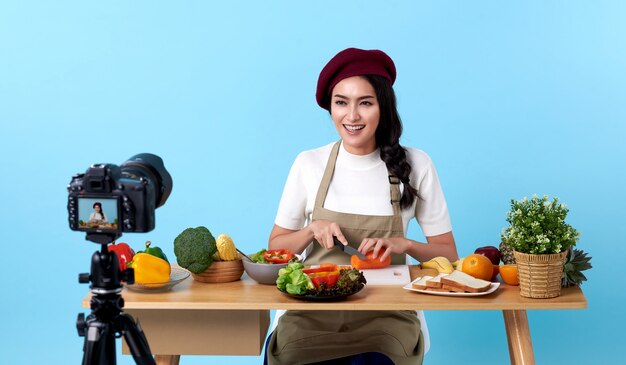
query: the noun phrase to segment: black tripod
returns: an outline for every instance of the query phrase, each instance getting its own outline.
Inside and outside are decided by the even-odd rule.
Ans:
[[[82,365],[116,365],[116,353],[115,340],[123,335],[127,343],[136,364],[145,365],[155,365],[147,340],[141,328],[130,315],[122,312],[124,302],[121,296],[122,287],[121,278],[131,285],[134,281],[134,273],[132,269],[127,269],[120,275],[118,258],[115,252],[108,252],[108,244],[118,237],[107,235],[93,235],[88,234],[87,239],[101,244],[101,250],[93,253],[91,263],[91,273],[79,274],[79,283],[91,283],[92,298],[90,302],[91,314],[85,319],[84,313],[78,314],[77,327],[79,336],[85,337],[83,358]]]

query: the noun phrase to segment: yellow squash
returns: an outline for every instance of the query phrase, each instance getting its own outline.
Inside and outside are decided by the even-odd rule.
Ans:
[[[128,266],[134,269],[134,274],[135,282],[143,284],[152,283],[163,283],[169,281],[170,275],[170,264],[166,261],[158,257],[144,253],[138,253],[133,256],[133,260]]]

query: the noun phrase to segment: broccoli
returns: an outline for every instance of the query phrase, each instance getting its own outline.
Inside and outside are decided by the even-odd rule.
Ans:
[[[193,273],[198,274],[206,270],[213,263],[213,256],[217,250],[216,246],[216,242],[212,234],[206,227],[201,226],[196,228],[188,228],[179,234],[174,241],[174,251],[179,265],[187,269]]]

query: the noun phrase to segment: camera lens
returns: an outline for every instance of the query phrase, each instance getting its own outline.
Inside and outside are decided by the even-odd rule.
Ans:
[[[173,183],[171,176],[165,168],[163,161],[159,156],[147,153],[134,155],[120,166],[122,173],[146,178],[155,187],[156,199],[156,209],[165,203],[171,192]]]

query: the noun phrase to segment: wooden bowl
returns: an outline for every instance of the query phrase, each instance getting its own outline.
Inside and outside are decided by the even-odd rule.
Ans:
[[[191,274],[194,280],[206,283],[220,283],[236,281],[240,279],[244,272],[243,264],[241,259],[230,261],[214,261],[208,269],[199,274]]]

